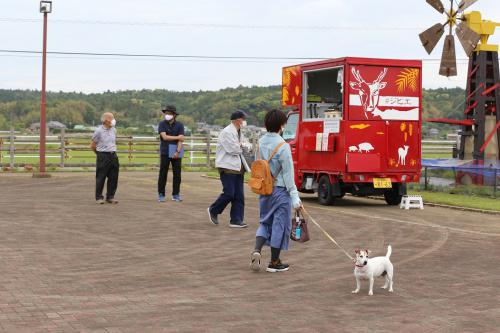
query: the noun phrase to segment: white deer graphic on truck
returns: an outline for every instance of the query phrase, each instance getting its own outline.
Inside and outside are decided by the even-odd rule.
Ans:
[[[404,145],[404,146],[399,148],[398,151],[398,164],[403,166],[406,165],[406,158],[408,151],[409,147],[408,145]]]
[[[351,70],[353,75],[357,82],[350,82],[351,89],[358,91],[359,97],[361,101],[363,108],[365,112],[365,116],[368,120],[368,113],[373,113],[377,109],[379,98],[379,92],[387,86],[387,82],[381,82],[387,73],[388,68],[384,68],[382,72],[378,75],[377,79],[370,83],[368,83],[364,80],[359,71],[353,66]]]
[[[388,68],[383,69],[375,80],[371,82],[366,82],[359,70],[352,66],[351,71],[353,76],[356,81],[350,81],[349,83],[352,90],[357,91],[357,95],[351,94],[349,102],[350,106],[362,106],[364,111],[366,120],[376,116],[382,119],[395,120],[419,120],[419,102],[417,97],[387,96],[380,97],[380,91],[387,87],[388,83],[383,80],[387,74]],[[407,108],[413,107],[412,109],[400,110],[389,108],[382,111],[378,106],[395,106]]]

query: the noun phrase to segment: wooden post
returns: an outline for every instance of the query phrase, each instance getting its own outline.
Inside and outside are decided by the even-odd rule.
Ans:
[[[65,128],[62,128],[60,134],[60,167],[63,168],[65,167],[65,149],[66,151],[65,144]]]
[[[257,155],[258,141],[259,140],[258,135],[255,135],[252,139],[252,152],[254,156],[255,159]]]
[[[493,188],[493,198],[496,198],[497,192],[497,170],[495,167],[494,171]]]
[[[428,169],[427,166],[425,166],[424,171],[424,190],[427,190],[428,186],[427,170]]]
[[[193,164],[194,158],[194,153],[193,148],[195,147],[192,135],[191,137],[190,146],[191,151],[190,152],[190,164]]]
[[[132,154],[133,144],[132,139],[133,141],[133,136],[131,136],[129,137],[128,148],[128,156],[129,164],[133,163],[132,162],[133,157]]]
[[[456,168],[454,167],[452,167],[453,174],[453,178],[455,182],[455,186],[456,188],[458,184],[457,183],[457,177]]]
[[[14,156],[15,148],[15,141],[14,143],[15,138],[14,133],[14,129],[11,129],[10,134],[9,152],[10,154],[10,166],[11,170],[13,169],[15,164],[14,162],[15,154]]]
[[[0,166],[2,162],[2,158],[3,154],[2,152],[3,144],[3,139],[4,138],[0,137]]]
[[[211,167],[211,163],[210,159],[211,155],[211,139],[210,132],[208,132],[206,137],[207,143],[207,150],[206,148],[207,154],[207,159],[206,164],[209,169]]]

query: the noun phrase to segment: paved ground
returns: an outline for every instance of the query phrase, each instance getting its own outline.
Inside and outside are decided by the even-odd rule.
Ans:
[[[28,175],[0,175],[0,332],[316,332],[500,332],[500,217],[429,207],[424,210],[402,211],[378,201],[351,198],[343,200],[336,207],[320,207],[311,197],[303,200],[317,221],[347,248],[368,247],[377,255],[384,255],[388,243],[392,244],[395,269],[395,293],[390,294],[378,288],[383,282],[378,279],[374,297],[367,296],[366,282],[360,295],[351,295],[355,283],[352,273],[352,264],[312,225],[312,241],[307,244],[295,244],[283,257],[291,266],[290,271],[278,274],[254,273],[248,269],[248,256],[253,244],[257,221],[257,202],[253,193],[247,196],[247,222],[252,226],[244,231],[227,228],[227,216],[223,216],[224,225],[214,226],[207,221],[205,209],[220,191],[219,182],[185,172],[183,187],[185,202],[159,204],[156,200],[155,173],[130,173],[121,174],[117,205],[96,206],[93,201],[93,175],[89,173],[73,174],[55,174],[52,179],[33,179]],[[267,248],[264,255],[267,261],[270,255]]]

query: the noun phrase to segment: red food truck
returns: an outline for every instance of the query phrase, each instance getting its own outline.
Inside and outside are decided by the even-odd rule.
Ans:
[[[422,81],[420,60],[395,60],[346,57],[292,66],[283,68],[282,105],[291,109],[283,136],[291,147],[295,169],[295,181],[299,191],[307,193],[318,193],[319,202],[324,205],[330,205],[347,193],[358,196],[383,195],[388,205],[398,205],[406,191],[406,183],[419,181],[421,166],[421,137]]]

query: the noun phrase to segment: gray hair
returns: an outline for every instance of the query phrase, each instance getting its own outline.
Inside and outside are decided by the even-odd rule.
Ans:
[[[101,122],[104,122],[105,121],[107,117],[112,116],[110,117],[114,118],[114,115],[110,112],[106,112],[102,114],[101,118]]]

